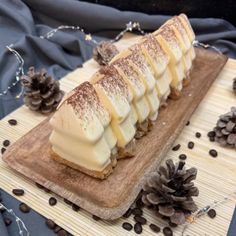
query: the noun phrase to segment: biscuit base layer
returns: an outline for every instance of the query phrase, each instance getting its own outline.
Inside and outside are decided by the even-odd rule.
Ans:
[[[176,88],[171,87],[171,94],[170,92],[169,98],[174,99],[172,100],[176,100],[180,98],[181,96],[181,90],[179,90]]]
[[[93,177],[101,179],[105,179],[113,172],[113,168],[114,168],[117,162],[116,157],[112,156],[111,158],[111,162],[103,171],[99,172],[100,171],[95,171],[87,169],[69,161],[64,159],[58,155],[52,150],[51,151],[51,155],[52,159],[53,159],[58,162],[65,165],[84,173]]]

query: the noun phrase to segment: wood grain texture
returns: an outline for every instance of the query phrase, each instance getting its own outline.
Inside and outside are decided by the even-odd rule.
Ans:
[[[182,96],[178,101],[169,100],[167,108],[161,109],[152,131],[145,137],[137,141],[136,153],[134,158],[127,159],[118,161],[118,164],[114,171],[107,179],[102,181],[91,177],[58,163],[51,159],[50,146],[48,139],[51,131],[48,118],[12,145],[3,156],[4,161],[11,167],[34,181],[43,185],[59,195],[79,205],[86,210],[104,219],[115,219],[121,216],[129,207],[135,199],[141,188],[146,176],[152,171],[156,170],[184,126],[189,119],[225,64],[227,59],[224,55],[197,49],[197,55],[191,75],[191,82],[189,86],[184,88]]]

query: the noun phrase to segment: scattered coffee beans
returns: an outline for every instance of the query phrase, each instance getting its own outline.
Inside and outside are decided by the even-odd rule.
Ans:
[[[178,144],[171,149],[174,151],[178,151],[181,146],[182,145]]]
[[[45,222],[48,228],[50,229],[54,229],[56,225],[54,221],[50,219],[47,219]]]
[[[149,226],[152,231],[156,233],[160,232],[161,228],[160,230],[160,226],[159,228],[158,226],[154,224],[150,224]]]
[[[139,223],[143,225],[147,223],[147,221],[144,217],[137,215],[135,215],[134,218],[135,222]]]
[[[17,125],[17,121],[15,119],[11,119],[7,121],[9,122],[8,123],[13,126]]]
[[[194,147],[194,142],[190,141],[188,144],[188,148],[191,149],[195,148]]]
[[[135,233],[137,234],[141,234],[143,229],[142,230],[142,225],[139,223],[135,223],[134,228]]]
[[[186,125],[187,127],[190,123],[190,121],[187,121]]]
[[[6,226],[9,226],[12,222],[12,220],[8,218],[4,218],[4,222]]]
[[[20,203],[19,208],[21,212],[25,213],[29,213],[30,212],[30,208],[27,204],[23,203]]]
[[[210,137],[215,137],[216,136],[216,132],[215,131],[211,131],[210,132],[209,131],[207,135],[210,139]]]
[[[170,227],[174,228],[178,226],[177,224],[173,223],[170,221],[168,223]]]
[[[180,160],[186,160],[187,158],[188,157],[184,154],[180,154],[179,157]]]
[[[131,217],[130,216],[132,213],[132,209],[130,207],[125,213],[123,216],[125,218]]]
[[[211,149],[210,151],[209,149],[209,154],[213,157],[217,157],[218,155],[217,151],[215,149]]]
[[[130,223],[126,222],[125,221],[122,225],[123,228],[128,231],[131,231],[133,227]]]
[[[67,231],[66,231],[63,229],[62,229],[56,234],[59,236],[67,236],[68,235]]]
[[[167,236],[172,236],[173,234],[172,230],[170,230],[172,229],[168,227],[164,227],[163,232],[164,235]]]
[[[57,199],[53,197],[50,197],[49,200],[49,205],[52,206],[56,205],[57,203]]]
[[[209,137],[209,139],[212,143],[213,142],[215,141],[215,137]]]
[[[216,211],[214,209],[210,209],[207,213],[210,218],[215,218],[216,216]]]
[[[138,208],[142,208],[144,205],[144,204],[141,198],[140,198],[136,201],[136,205]]]
[[[77,204],[72,204],[72,210],[76,211],[76,212],[80,210],[80,206],[76,205]]]
[[[8,147],[10,145],[10,141],[9,140],[5,140],[4,139],[3,144],[4,147]]]
[[[99,219],[101,218],[95,215],[92,215],[92,218],[97,221],[101,220]]]
[[[132,208],[132,214],[135,215],[142,215],[143,213],[142,209],[138,208],[134,208],[133,210]]]
[[[53,231],[55,232],[53,233],[58,233],[61,229],[61,227],[57,225],[56,225]]]
[[[6,148],[2,147],[1,150],[1,154],[5,154],[4,153],[6,150]]]
[[[196,132],[195,135],[195,137],[200,138],[201,137],[201,133],[200,132]]]
[[[13,189],[12,192],[14,195],[19,196],[23,196],[24,194],[24,190],[22,189]]]

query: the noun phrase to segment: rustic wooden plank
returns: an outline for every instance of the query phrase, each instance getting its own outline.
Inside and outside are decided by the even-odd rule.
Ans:
[[[136,154],[134,158],[119,161],[117,166],[112,174],[105,181],[98,180],[53,161],[50,156],[50,146],[48,139],[51,129],[47,119],[11,146],[4,155],[4,160],[14,169],[35,181],[40,183],[54,192],[68,199],[94,214],[105,219],[114,219],[121,216],[133,202],[140,190],[146,175],[157,168],[171,146],[192,114],[227,61],[226,56],[204,50],[197,50],[197,57],[194,63],[194,68],[191,74],[192,81],[188,87],[184,88],[182,97],[177,101],[169,100],[167,108],[161,110],[157,121],[154,126],[153,130],[146,136],[137,142]],[[76,76],[67,75],[75,78]]]

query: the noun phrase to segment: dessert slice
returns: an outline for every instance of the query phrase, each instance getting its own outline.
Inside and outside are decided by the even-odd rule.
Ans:
[[[180,96],[180,92],[182,89],[182,82],[185,76],[184,73],[184,67],[182,57],[182,52],[176,36],[174,30],[169,27],[168,25],[165,25],[153,33],[156,39],[160,44],[165,52],[170,56],[170,59],[169,68],[172,75],[171,88],[171,97],[173,98],[177,98]]]
[[[169,58],[168,54],[164,51],[159,43],[152,34],[151,34],[144,36],[141,41],[139,45],[140,45],[141,51],[152,68],[152,70],[156,79],[156,86],[158,95],[161,102],[161,104],[165,102],[170,93],[170,84],[172,80],[172,75],[170,74],[168,66],[170,58]]]
[[[136,115],[131,113],[133,113],[133,109],[131,109],[131,104],[133,99],[133,95],[129,88],[128,84],[126,83],[118,72],[115,67],[110,65],[101,69],[95,74],[91,80],[100,99],[111,115],[112,120],[111,121],[111,126],[114,133],[117,139],[117,147],[120,148],[125,149],[127,145],[131,142],[135,134],[136,130],[131,118]]]
[[[122,72],[127,78],[127,80],[130,76],[132,80],[137,81],[138,85],[137,90],[140,85],[141,88],[145,87],[145,92],[144,96],[148,103],[149,109],[150,110],[148,118],[154,120],[157,116],[159,105],[159,101],[155,87],[156,82],[154,77],[149,67],[150,67],[148,63],[146,62],[145,58],[138,47],[138,45],[135,46],[135,45],[130,48],[127,49],[115,56],[111,63],[115,62],[120,59],[125,60],[125,64],[127,64],[123,67],[127,67],[127,69],[125,68],[121,68]],[[130,83],[130,86],[132,86],[132,83]]]
[[[142,80],[139,76],[138,72],[133,68],[131,64],[127,59],[123,58],[118,58],[120,59],[115,60],[112,64],[117,70],[122,77],[127,83],[130,89],[133,93],[133,100],[132,102],[134,106],[134,108],[138,116],[138,122],[141,123],[145,121],[148,118],[150,111],[149,105],[145,95],[146,91],[146,88]]]
[[[50,140],[52,147],[52,157],[58,161],[81,171],[89,175],[102,179],[107,177],[112,171],[113,166],[116,164],[116,158],[111,154],[116,144],[116,138],[111,131],[110,124],[110,115],[100,101],[93,86],[88,82],[84,82],[84,83],[75,88],[59,106],[56,112],[50,120],[53,130],[50,136]]]
[[[194,48],[193,43],[195,39],[195,34],[189,21],[186,15],[184,14],[180,14],[178,17],[182,23],[188,35],[188,37],[192,45],[191,46],[190,51],[191,59],[194,60],[196,56],[196,54]]]

